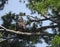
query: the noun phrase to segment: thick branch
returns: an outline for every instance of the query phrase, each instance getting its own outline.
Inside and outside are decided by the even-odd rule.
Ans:
[[[26,32],[16,31],[8,29],[4,28],[6,27],[0,26],[4,29],[0,29],[0,32],[6,32],[4,31],[8,32],[17,34],[22,35],[50,35],[48,34],[42,33],[36,32],[38,33],[32,33]],[[51,26],[45,26],[38,29],[40,30],[41,29],[52,28],[58,27],[58,25],[55,25]]]
[[[5,32],[4,30],[6,30],[6,32],[8,32],[17,34],[22,35],[41,35],[45,33],[33,33],[23,32],[11,30],[9,29],[0,29],[0,32]]]

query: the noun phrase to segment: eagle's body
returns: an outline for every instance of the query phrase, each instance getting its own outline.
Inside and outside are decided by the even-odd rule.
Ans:
[[[23,31],[25,28],[25,23],[23,19],[19,19],[16,26],[17,26],[17,30],[19,31]]]

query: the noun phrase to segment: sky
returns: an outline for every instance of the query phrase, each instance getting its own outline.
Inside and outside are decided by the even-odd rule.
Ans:
[[[0,26],[2,23],[1,16],[2,16],[11,11],[13,13],[19,14],[19,12],[25,12],[27,15],[36,16],[38,15],[39,16],[37,13],[32,15],[30,10],[26,7],[26,3],[28,3],[27,0],[24,1],[26,1],[25,5],[22,1],[22,3],[19,2],[19,0],[9,0],[7,5],[6,3],[4,9],[0,11]],[[42,44],[38,43],[37,42],[36,47],[46,47],[47,44],[45,43]],[[49,25],[50,21],[44,21],[43,24],[43,26],[48,25]],[[51,30],[51,29],[50,28],[50,30]],[[50,31],[50,33],[51,33],[51,32]],[[44,40],[43,41],[44,43]]]

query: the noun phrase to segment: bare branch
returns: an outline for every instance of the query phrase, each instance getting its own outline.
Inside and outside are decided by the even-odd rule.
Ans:
[[[44,29],[51,28],[55,28],[59,26],[57,25],[53,25],[49,26],[44,26],[38,29]]]
[[[6,27],[0,26],[1,27],[4,29],[0,29],[0,32],[6,32],[4,31],[8,32],[17,34],[22,35],[43,35],[43,34],[47,35],[48,34],[42,33],[38,33],[40,32],[34,33],[30,32],[32,33],[27,32],[17,31],[8,29],[4,28]],[[54,25],[50,26],[45,26],[38,29],[40,30],[41,29],[52,28],[58,27],[58,25]]]
[[[50,15],[44,14],[42,15],[46,18],[49,18],[49,20],[55,23],[59,23],[55,20],[57,19],[49,16]]]
[[[35,22],[34,21],[36,22],[43,21],[49,20],[49,18],[44,19],[34,20],[30,19],[31,22]]]
[[[35,19],[33,20],[34,19],[30,19],[31,22],[35,22],[33,21],[37,22],[42,21],[49,20],[55,23],[59,23],[57,22],[57,18],[55,17],[51,17],[48,15],[44,14],[43,17],[45,17],[45,19],[41,19],[36,17],[30,16],[31,17]]]

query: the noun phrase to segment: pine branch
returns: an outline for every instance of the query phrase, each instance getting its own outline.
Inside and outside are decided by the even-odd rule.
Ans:
[[[51,17],[47,15],[42,16],[46,18],[44,19],[36,18],[32,16],[29,16],[35,19],[34,20],[30,19],[31,22],[35,22],[34,21],[36,22],[48,20],[53,21],[55,23],[57,23],[57,18],[55,17]]]
[[[15,35],[14,37],[6,38],[7,39],[2,39],[2,41],[0,43],[1,44],[9,40],[9,39],[13,39],[16,38]]]
[[[43,14],[43,15],[46,19],[49,18],[49,20],[55,23],[59,23],[58,22],[56,19],[56,18],[51,17],[47,14]]]
[[[44,29],[51,28],[55,28],[59,26],[57,25],[53,25],[49,26],[44,26],[38,29]]]
[[[6,32],[4,31],[8,32],[17,34],[22,35],[50,35],[48,34],[42,33],[36,32],[38,33],[34,33],[30,32],[32,33],[27,32],[17,31],[8,29],[2,26],[0,26],[1,27],[4,29],[0,29],[0,32]],[[58,27],[58,25],[54,25],[50,26],[45,26],[38,29],[40,30],[41,29],[52,28]]]
[[[40,36],[44,35],[45,36],[54,36],[54,34],[46,33],[39,33],[41,32],[34,33],[30,33],[26,32],[16,31],[8,29],[3,26],[0,26],[0,28],[3,28],[1,29],[0,30],[0,32],[6,32],[4,31],[8,32],[13,33],[20,35],[29,35],[27,36],[32,35],[30,36],[34,35],[35,37],[35,35]],[[59,26],[57,25],[53,25],[51,26],[46,26],[39,28],[39,30],[41,29],[50,28],[54,28]],[[11,38],[8,38],[1,42],[0,43],[2,43],[12,38],[13,40],[15,37],[11,37]]]

